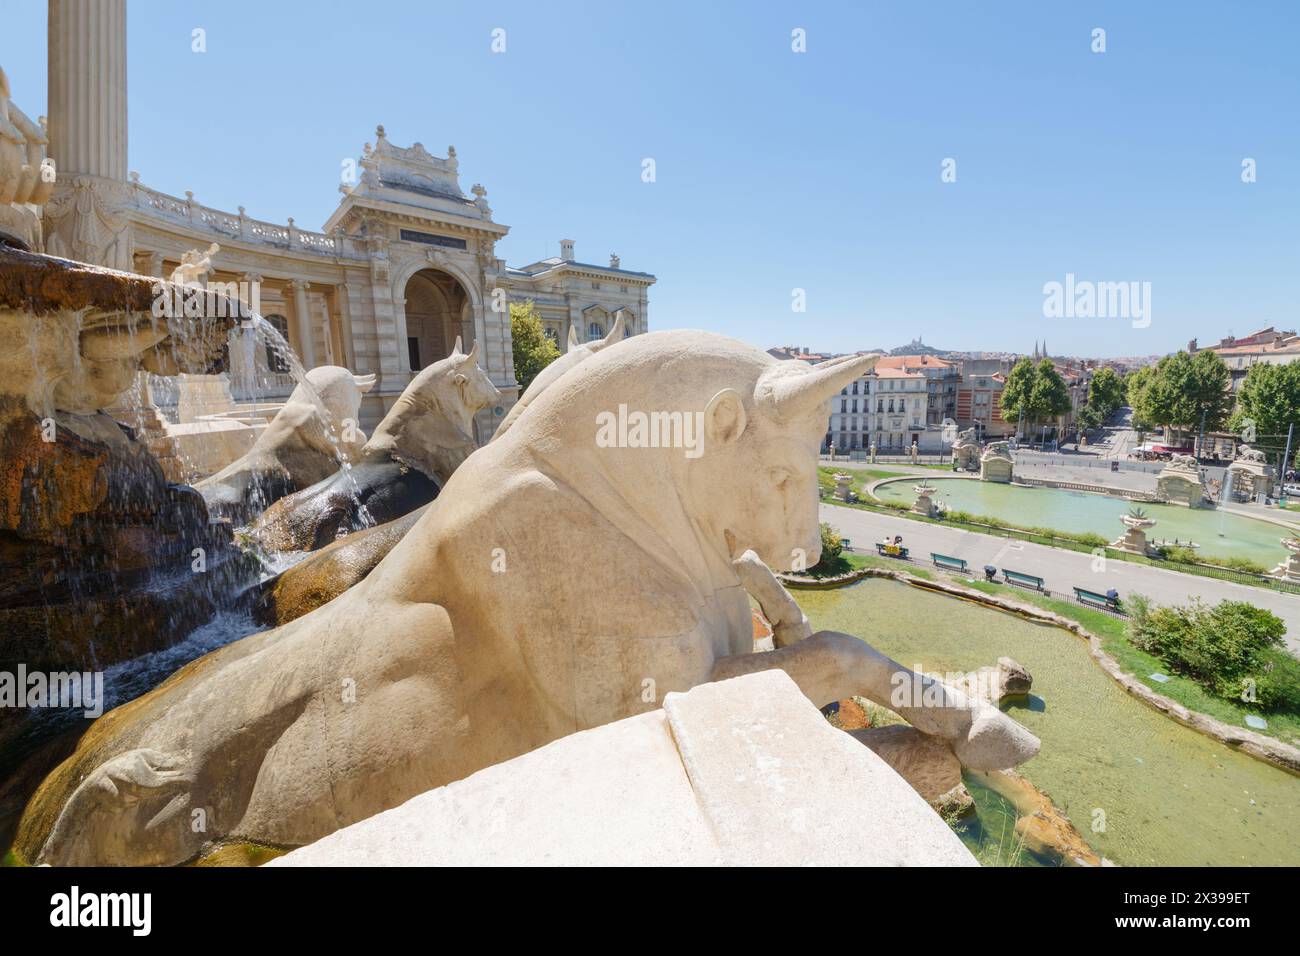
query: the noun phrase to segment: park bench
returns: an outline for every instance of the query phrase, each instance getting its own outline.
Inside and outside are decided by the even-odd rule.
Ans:
[[[1027,587],[1039,591],[1045,590],[1044,585],[1044,579],[1041,577],[1027,574],[1003,568],[1002,572],[1006,583]]]
[[[876,549],[881,556],[885,556],[894,557],[907,560],[909,555],[909,550],[907,547],[880,542],[876,542]]]
[[[1075,586],[1073,589],[1077,600],[1081,603],[1105,609],[1114,611],[1119,609],[1119,602],[1117,598],[1113,598],[1105,594]]]
[[[935,566],[964,573],[967,571],[967,560],[938,553],[931,552],[931,557]]]

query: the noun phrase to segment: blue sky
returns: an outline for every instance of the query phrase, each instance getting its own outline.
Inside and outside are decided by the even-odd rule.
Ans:
[[[902,345],[916,335],[944,348],[1026,350],[1043,337],[1055,353],[1127,355],[1161,352],[1270,324],[1295,328],[1300,270],[1300,3],[683,3],[283,2],[130,0],[128,5],[130,164],[150,186],[226,209],[317,229],[336,205],[340,167],[383,122],[393,143],[459,150],[463,187],[484,183],[497,219],[513,228],[498,250],[514,266],[557,253],[559,238],[576,239],[578,259],[599,262],[618,252],[625,268],[652,271],[651,327],[706,327],[764,346],[785,342],[836,351]],[[1042,286],[1068,274],[1093,281],[1151,281],[1151,325],[1137,330],[1126,319],[1045,319]],[[33,115],[45,110],[45,44],[45,3],[7,0],[0,56],[18,104]],[[1257,160],[1258,182],[1240,182],[1244,157]],[[791,29],[806,29],[807,53],[791,52]],[[190,52],[193,28],[206,29],[207,53]],[[506,53],[491,53],[491,30],[506,29]],[[955,158],[957,182],[940,182],[940,163]],[[1106,29],[1106,53],[1090,51],[1093,28]],[[794,288],[806,289],[807,312],[791,311]],[[656,160],[656,182],[641,182],[645,157]]]

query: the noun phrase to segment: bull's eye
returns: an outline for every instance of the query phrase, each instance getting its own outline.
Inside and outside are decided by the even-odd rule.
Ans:
[[[787,490],[792,479],[792,473],[787,469],[778,467],[770,469],[769,476],[771,483],[781,491]]]

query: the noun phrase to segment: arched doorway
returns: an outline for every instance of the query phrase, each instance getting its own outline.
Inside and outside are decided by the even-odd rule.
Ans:
[[[449,355],[458,336],[462,337],[465,351],[472,347],[473,325],[470,315],[468,296],[457,280],[447,273],[432,268],[419,271],[408,280],[404,290],[407,346],[411,370],[415,372]]]

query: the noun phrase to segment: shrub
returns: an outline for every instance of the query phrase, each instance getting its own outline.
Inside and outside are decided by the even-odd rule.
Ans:
[[[1256,701],[1263,709],[1291,709],[1300,699],[1300,668],[1288,666],[1289,655],[1277,650],[1282,647],[1285,624],[1275,614],[1246,602],[1225,600],[1211,607],[1196,599],[1186,606],[1151,607],[1145,598],[1134,595],[1129,602],[1133,643],[1164,661],[1171,670],[1195,680],[1220,697],[1241,700],[1248,681],[1254,681]]]
[[[843,550],[843,538],[827,523],[823,521],[820,525],[821,551],[821,561],[839,557]]]
[[[1285,650],[1270,648],[1258,656],[1262,666],[1254,676],[1256,704],[1262,710],[1270,712],[1300,713],[1300,661]]]
[[[1224,568],[1250,574],[1263,575],[1269,571],[1265,566],[1248,558],[1238,556],[1221,558],[1215,557],[1202,557],[1195,549],[1178,545],[1165,545],[1160,549],[1162,557],[1166,560],[1176,563],[1206,565]]]
[[[821,554],[819,561],[805,572],[810,577],[828,577],[845,573],[852,568],[843,556],[843,539],[828,523],[822,522],[820,526]]]

